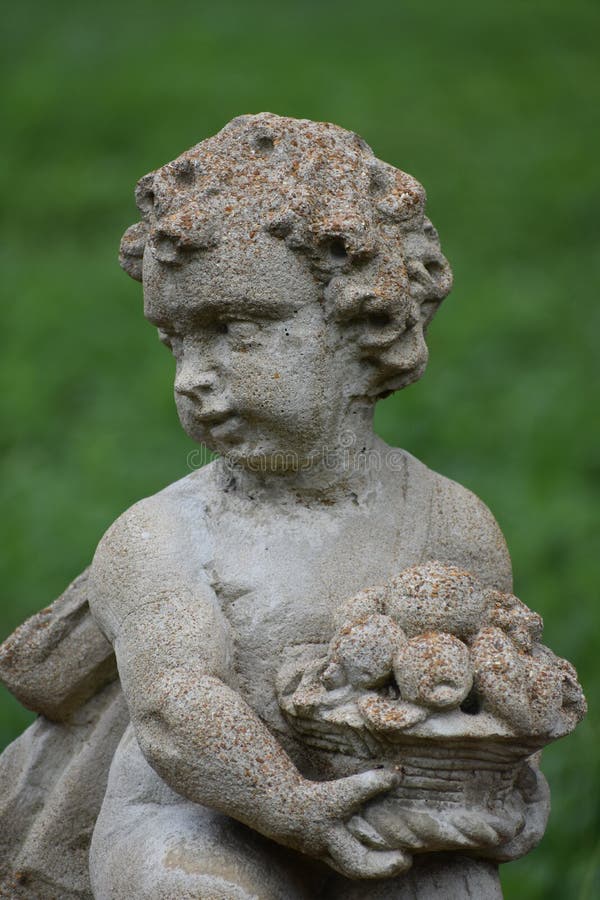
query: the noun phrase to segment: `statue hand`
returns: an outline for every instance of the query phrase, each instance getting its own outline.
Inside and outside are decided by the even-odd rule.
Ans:
[[[313,782],[305,780],[289,799],[289,811],[293,821],[289,844],[311,856],[319,858],[346,877],[363,879],[391,877],[407,870],[412,862],[411,856],[397,849],[391,849],[375,828],[368,824],[360,815],[360,807],[369,800],[392,789],[398,777],[388,770],[372,770],[334,781]]]

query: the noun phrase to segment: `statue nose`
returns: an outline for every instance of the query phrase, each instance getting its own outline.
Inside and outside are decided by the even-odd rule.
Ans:
[[[216,381],[216,377],[215,373],[208,371],[198,373],[183,370],[177,374],[175,381],[175,389],[176,393],[195,399],[200,399],[215,386]]]

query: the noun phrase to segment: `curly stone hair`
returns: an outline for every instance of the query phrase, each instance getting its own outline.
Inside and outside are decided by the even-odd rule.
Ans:
[[[361,323],[364,355],[378,361],[388,358],[374,391],[379,396],[420,377],[427,363],[426,351],[415,354],[412,364],[394,363],[394,348],[401,336],[417,328],[422,332],[453,285],[450,267],[441,252],[437,233],[425,214],[425,192],[421,185],[411,176],[377,159],[368,145],[358,135],[333,125],[263,113],[236,118],[219,132],[137,182],[136,201],[142,220],[125,231],[120,248],[120,264],[131,277],[142,281],[142,258],[146,245],[162,264],[181,266],[190,254],[216,247],[224,236],[239,242],[252,241],[260,230],[270,233],[307,258],[316,279],[323,284],[326,303],[337,321]]]

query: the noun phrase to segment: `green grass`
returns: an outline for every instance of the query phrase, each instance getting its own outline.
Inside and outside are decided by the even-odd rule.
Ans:
[[[587,722],[571,737],[546,751],[544,766],[553,788],[553,813],[541,848],[502,871],[506,898],[590,900],[600,894],[598,728],[600,608],[596,599],[598,576],[599,445],[597,343],[600,332],[597,137],[600,84],[597,47],[600,8],[596,2],[404,2],[388,0],[292,3],[242,0],[157,6],[139,2],[69,3],[24,1],[5,12],[1,59],[3,156],[0,174],[5,220],[0,248],[5,296],[0,364],[3,468],[0,637],[51,600],[86,563],[105,528],[128,505],[184,474],[191,444],[178,426],[171,398],[171,361],[141,317],[141,289],[121,273],[114,258],[121,233],[136,217],[131,191],[137,178],[218,129],[235,114],[264,110],[337,122],[362,134],[380,156],[417,176],[429,189],[430,211],[456,275],[455,289],[430,331],[431,365],[422,383],[380,404],[377,420],[379,433],[477,492],[494,511],[505,533],[514,561],[517,594],[546,617],[546,642],[577,665],[592,707]],[[3,692],[0,713],[0,747],[20,732],[30,717]]]

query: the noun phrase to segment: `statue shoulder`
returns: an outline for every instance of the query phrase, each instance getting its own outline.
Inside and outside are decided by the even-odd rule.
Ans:
[[[88,593],[91,612],[105,634],[112,640],[122,620],[135,608],[161,593],[189,588],[203,577],[204,567],[212,559],[212,549],[207,520],[209,513],[204,489],[207,478],[197,471],[151,496],[140,500],[127,510],[113,523],[99,542],[90,570]]]
[[[429,529],[426,545],[425,558],[459,566],[473,573],[484,583],[505,591],[512,591],[512,566],[505,539],[493,515],[483,501],[462,485],[430,470],[430,500]]]

